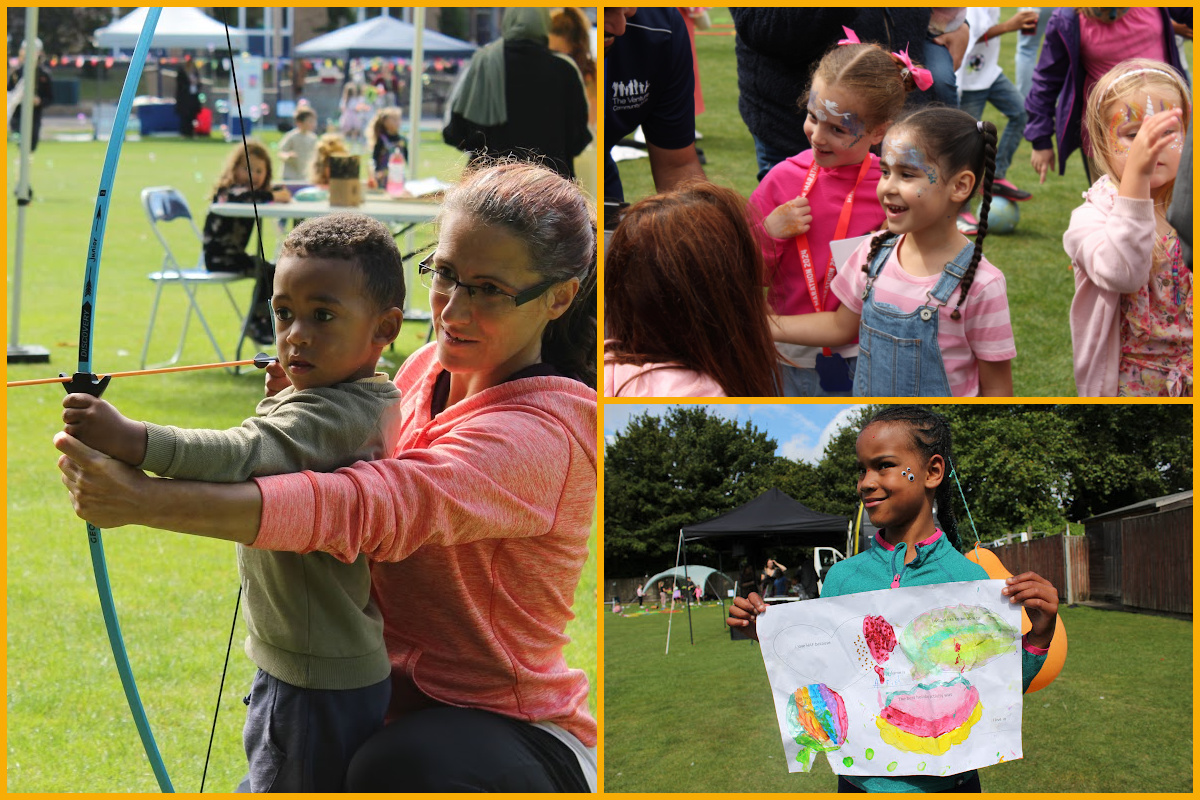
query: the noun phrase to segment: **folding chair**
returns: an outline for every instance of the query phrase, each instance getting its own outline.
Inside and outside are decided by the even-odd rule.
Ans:
[[[237,349],[239,353],[247,335],[248,320],[239,307],[230,288],[230,284],[244,280],[254,280],[255,276],[228,272],[212,272],[205,268],[201,232],[197,227],[184,196],[171,186],[145,188],[140,195],[152,229],[165,250],[161,270],[148,274],[149,279],[157,285],[151,310],[150,319],[140,360],[142,369],[146,368],[147,356],[163,287],[169,284],[179,285],[186,295],[188,304],[177,349],[172,356],[163,366],[176,363],[181,356],[192,314],[196,315],[204,329],[220,362],[226,359],[199,305],[198,290],[201,286],[215,284],[221,285],[241,324]],[[175,254],[159,225],[184,219],[193,233],[198,253],[192,268],[185,268]],[[174,230],[185,226],[175,225]]]

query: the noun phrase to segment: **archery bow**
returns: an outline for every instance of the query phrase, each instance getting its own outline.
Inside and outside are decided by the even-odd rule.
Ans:
[[[79,337],[78,369],[67,386],[67,392],[84,392],[99,397],[108,383],[108,378],[98,379],[92,373],[93,334],[100,261],[111,193],[129,116],[161,8],[147,8],[147,15],[136,45],[122,89],[101,175],[86,262]],[[152,732],[139,695],[117,617],[107,569],[101,531],[97,526],[87,523],[88,536],[97,589],[110,644],[128,703],[148,758],[161,790],[168,793],[174,790]]]

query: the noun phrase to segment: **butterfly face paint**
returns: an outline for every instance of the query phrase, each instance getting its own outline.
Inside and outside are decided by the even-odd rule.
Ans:
[[[827,87],[820,77],[814,78],[807,102],[804,129],[814,152],[814,160],[820,167],[827,168],[862,163],[872,142],[865,123],[857,111],[854,98],[836,87]]]

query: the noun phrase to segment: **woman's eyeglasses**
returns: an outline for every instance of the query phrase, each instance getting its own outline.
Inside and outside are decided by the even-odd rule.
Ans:
[[[431,266],[433,256],[431,255],[418,265],[418,272],[422,285],[439,294],[450,297],[458,287],[466,290],[469,302],[476,307],[490,313],[504,313],[515,309],[545,294],[558,281],[547,281],[533,286],[514,295],[506,293],[491,285],[474,285],[461,282],[450,276],[446,270]]]

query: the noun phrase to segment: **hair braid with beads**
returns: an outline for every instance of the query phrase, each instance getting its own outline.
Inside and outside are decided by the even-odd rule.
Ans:
[[[949,425],[943,416],[925,407],[910,405],[886,407],[876,412],[864,426],[863,430],[874,424],[897,424],[907,427],[916,450],[927,460],[935,455],[941,456],[945,463],[943,479],[935,491],[935,499],[938,519],[951,544],[958,550],[961,546],[956,516],[953,509],[950,471],[953,465],[952,448],[952,437]]]

